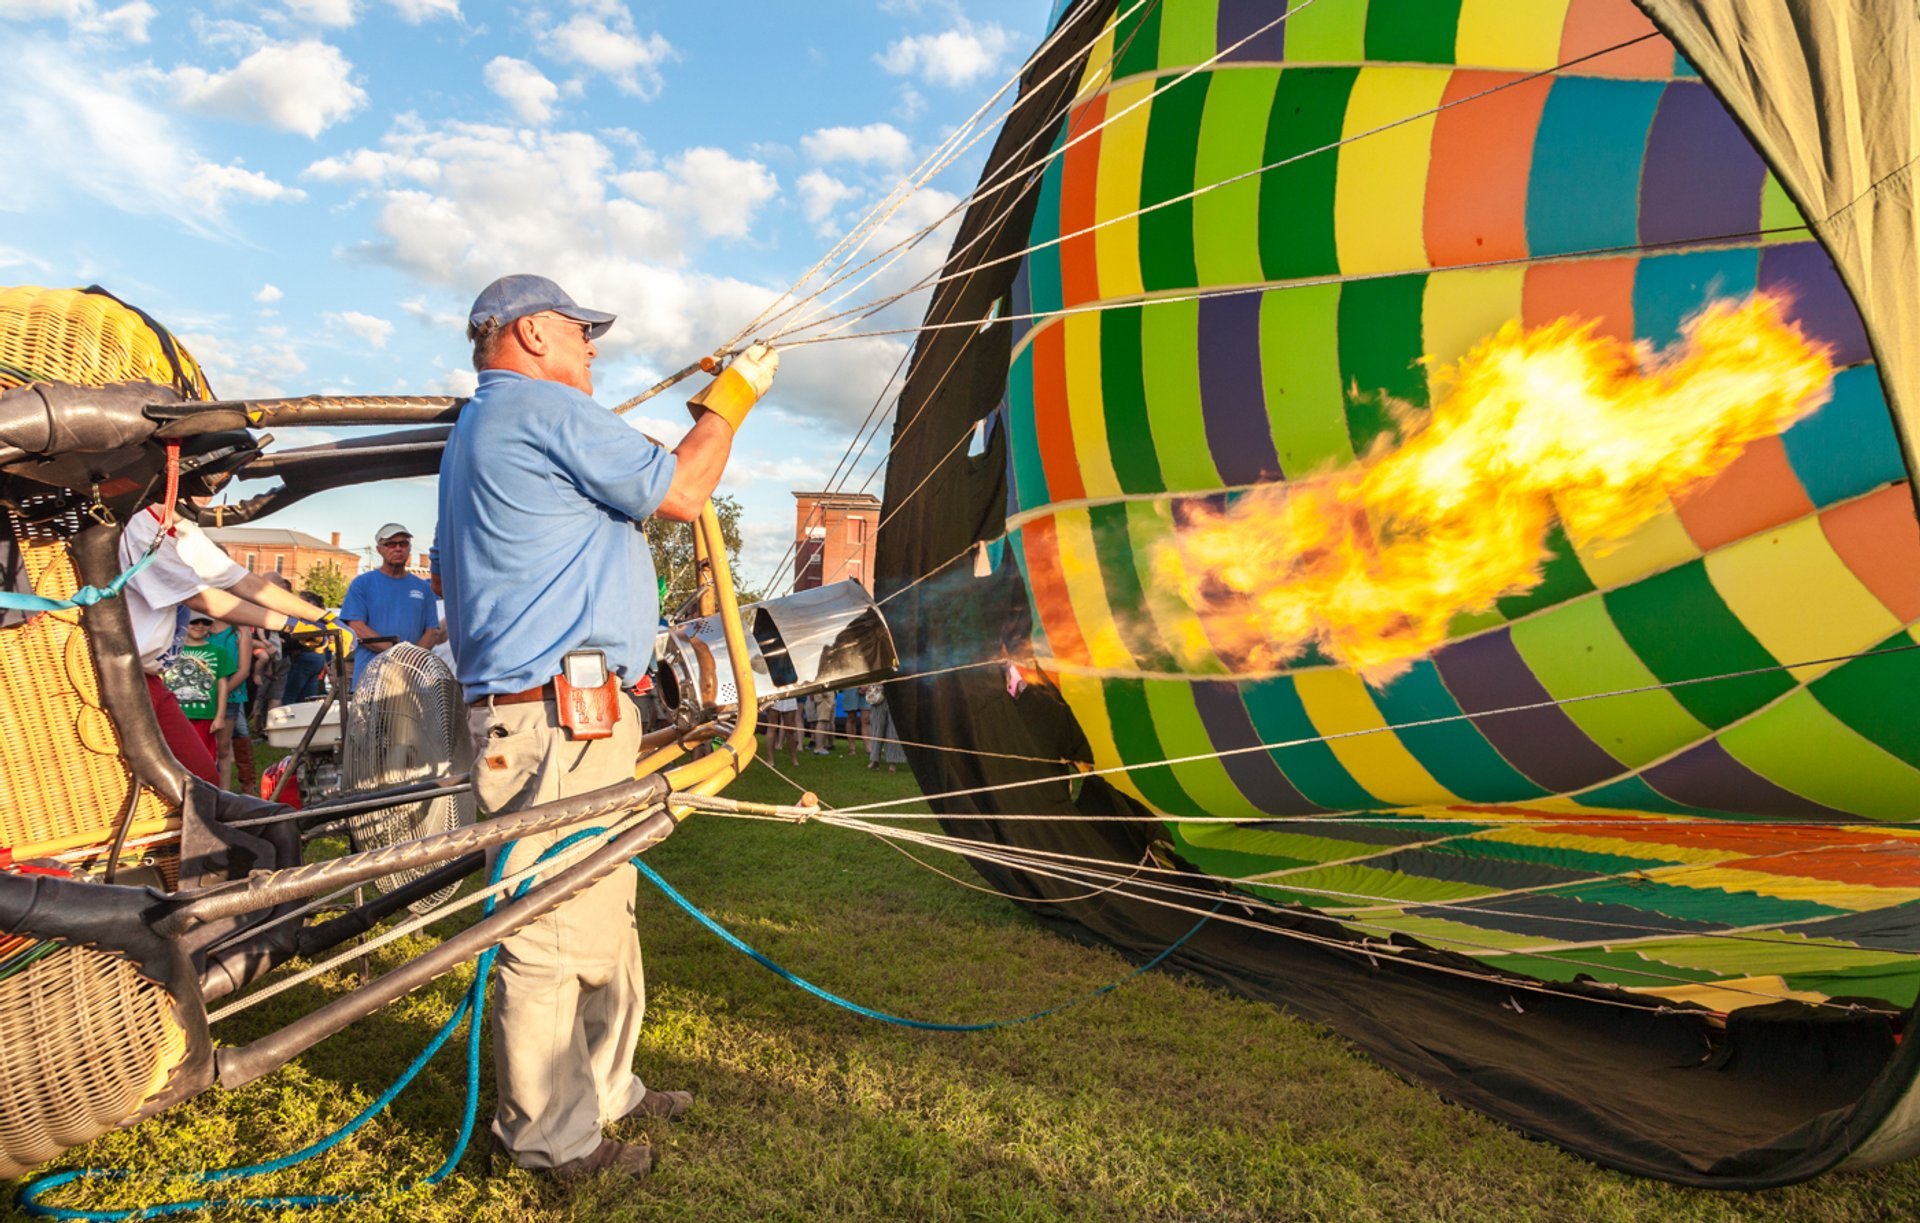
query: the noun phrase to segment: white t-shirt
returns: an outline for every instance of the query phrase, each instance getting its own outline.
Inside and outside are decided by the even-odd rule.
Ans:
[[[163,540],[151,563],[122,588],[144,671],[159,675],[165,658],[174,650],[180,627],[177,608],[201,589],[228,589],[246,577],[249,570],[234,561],[195,524],[181,520],[172,537]],[[139,511],[123,530],[119,546],[119,562],[123,571],[136,562],[145,552],[161,527],[157,506]]]

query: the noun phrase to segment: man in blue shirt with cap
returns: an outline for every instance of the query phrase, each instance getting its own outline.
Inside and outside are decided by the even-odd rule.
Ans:
[[[696,517],[719,481],[739,422],[772,381],[778,354],[756,345],[734,360],[729,381],[744,397],[695,396],[695,424],[671,454],[591,399],[594,344],[615,316],[582,307],[545,276],[512,275],[493,282],[476,299],[468,323],[479,384],[446,442],[439,487],[438,559],[445,600],[445,626],[466,700],[475,752],[474,789],[481,812],[491,816],[612,785],[633,776],[643,727],[630,691],[649,667],[659,613],[656,580],[641,522],[653,516],[684,522]],[[501,944],[495,1002],[496,1142],[517,1164],[570,1180],[607,1170],[642,1176],[652,1165],[649,1147],[603,1138],[602,1127],[630,1115],[677,1116],[692,1102],[689,1092],[649,1090],[632,1071],[645,1002],[641,955],[633,920],[637,872],[626,865]],[[563,724],[554,682],[603,674],[613,677],[615,720],[588,739]],[[505,874],[525,868],[566,833],[520,839],[509,848]]]

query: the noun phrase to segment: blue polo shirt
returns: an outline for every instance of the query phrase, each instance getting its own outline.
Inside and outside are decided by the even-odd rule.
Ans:
[[[440,623],[435,597],[427,581],[409,573],[394,577],[380,570],[370,570],[357,576],[349,586],[339,613],[340,620],[366,622],[377,634],[416,643],[424,633]],[[354,683],[358,683],[365,668],[376,654],[370,649],[355,649],[354,654]]]
[[[553,678],[565,653],[578,648],[600,648],[627,686],[637,681],[649,667],[659,611],[655,573],[641,524],[668,494],[676,458],[571,386],[488,369],[447,439],[440,472],[437,551],[445,602],[445,625],[466,699],[523,691]]]

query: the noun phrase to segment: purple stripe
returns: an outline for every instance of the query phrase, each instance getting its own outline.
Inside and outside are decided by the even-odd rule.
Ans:
[[[1261,364],[1260,321],[1261,294],[1243,293],[1202,299],[1199,304],[1199,334],[1203,337],[1199,360],[1202,414],[1208,446],[1224,484],[1250,484],[1282,476],[1266,410]]]
[[[1320,813],[1327,810],[1307,800],[1285,776],[1267,752],[1247,752],[1218,758],[1235,786],[1257,808],[1272,815],[1299,815]],[[1196,680],[1190,685],[1197,712],[1214,748],[1222,752],[1255,747],[1262,742],[1239,695],[1241,686],[1233,680]]]
[[[1833,346],[1835,365],[1851,365],[1871,360],[1866,331],[1858,309],[1824,249],[1817,242],[1807,241],[1763,248],[1757,285],[1762,292],[1783,292],[1792,298],[1790,312],[1810,338]]]
[[[1270,0],[1220,0],[1217,28],[1219,49],[1233,47],[1283,14],[1289,5],[1274,3]],[[1284,38],[1287,23],[1283,20],[1248,40],[1245,45],[1221,56],[1221,62],[1247,61],[1280,62],[1284,57]]]
[[[1624,767],[1598,746],[1558,707],[1548,704],[1540,708],[1474,717],[1473,722],[1505,759],[1539,785],[1561,794],[1583,788],[1619,774]],[[1510,640],[1510,633],[1505,629],[1451,644],[1432,656],[1445,684],[1464,712],[1470,713],[1552,701]]]
[[[1664,92],[1648,136],[1640,198],[1640,239],[1645,243],[1680,241],[1749,234],[1758,229],[1765,166],[1744,133],[1703,83],[1675,82]]]
[[[1692,747],[1679,756],[1644,771],[1643,779],[1664,795],[1679,803],[1706,810],[1757,816],[1854,818],[1785,790],[1749,770],[1730,755],[1717,741],[1709,740]]]

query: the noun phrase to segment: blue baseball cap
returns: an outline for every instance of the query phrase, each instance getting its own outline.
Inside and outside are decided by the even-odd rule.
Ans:
[[[480,328],[490,322],[503,326],[525,316],[551,311],[590,325],[589,336],[596,339],[605,333],[615,320],[616,315],[579,306],[558,284],[546,277],[529,274],[514,274],[497,279],[485,288],[474,301],[469,317],[468,338],[473,339]]]

